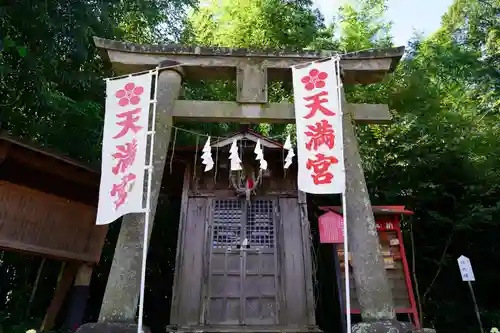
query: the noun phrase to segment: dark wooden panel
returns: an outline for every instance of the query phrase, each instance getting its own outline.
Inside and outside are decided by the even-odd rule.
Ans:
[[[279,288],[277,263],[276,220],[276,205],[274,200],[267,198],[258,198],[248,203],[241,199],[215,200],[213,218],[210,224],[211,231],[208,241],[209,264],[207,311],[206,323],[210,325],[274,325],[279,324],[277,313],[279,294]]]
[[[62,259],[76,260],[90,262],[98,262],[107,231],[107,226],[95,226],[96,208],[79,203],[0,180],[0,248],[23,251],[50,256]]]
[[[97,206],[98,201],[99,189],[98,184],[94,185],[82,185],[69,180],[64,179],[54,174],[45,173],[27,165],[21,164],[8,158],[0,165],[0,180],[49,194],[50,194],[73,201],[79,202],[91,206]]]
[[[183,231],[180,248],[181,253],[180,258],[180,270],[177,283],[175,315],[171,318],[175,320],[174,324],[185,325],[195,325],[200,323],[201,307],[201,295],[203,279],[203,262],[205,247],[205,238],[206,228],[210,212],[209,200],[205,198],[189,198],[187,207],[186,216],[181,222],[183,225]]]
[[[300,212],[297,198],[280,198],[279,202],[280,216],[280,229],[278,232],[282,246],[282,275],[284,306],[285,319],[287,325],[295,325],[304,326],[308,325],[308,315],[306,291],[305,286],[304,255],[302,249],[302,229],[300,221]]]

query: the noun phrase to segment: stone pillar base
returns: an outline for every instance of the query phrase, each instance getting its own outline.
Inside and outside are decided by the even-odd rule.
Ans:
[[[414,333],[415,327],[411,323],[405,322],[400,322],[393,320],[386,320],[388,321],[365,322],[357,323],[352,326],[352,333]]]
[[[81,326],[77,329],[76,333],[137,333],[137,328],[138,330],[137,324],[133,323],[88,323]],[[144,333],[150,333],[149,328],[143,327]]]

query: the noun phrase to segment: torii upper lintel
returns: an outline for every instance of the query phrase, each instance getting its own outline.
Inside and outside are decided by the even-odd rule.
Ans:
[[[119,74],[126,74],[154,68],[161,62],[167,59],[174,60],[182,63],[186,79],[214,79],[235,78],[235,69],[245,70],[247,66],[257,66],[266,69],[267,80],[291,80],[291,66],[333,56],[342,52],[330,51],[303,51],[299,52],[268,50],[257,51],[248,49],[238,48],[188,46],[182,46],[174,44],[158,45],[142,45],[94,37],[94,44],[104,52],[104,56],[111,62],[115,71]],[[343,73],[344,84],[366,84],[380,82],[386,74],[393,71],[404,53],[404,47],[367,50],[341,55],[341,69]]]

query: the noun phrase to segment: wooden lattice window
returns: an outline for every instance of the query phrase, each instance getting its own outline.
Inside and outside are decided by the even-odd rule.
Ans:
[[[256,200],[249,202],[242,200],[232,199],[230,200],[216,200],[214,209],[212,241],[213,248],[241,247],[252,248],[275,248],[274,208],[273,201],[269,200]]]
[[[214,210],[212,240],[213,248],[223,248],[241,245],[243,211],[242,202],[238,200],[216,200]]]
[[[247,212],[246,235],[250,248],[258,247],[259,248],[275,248],[275,239],[274,234],[275,232],[273,216],[273,201],[267,200],[256,200],[247,205]]]

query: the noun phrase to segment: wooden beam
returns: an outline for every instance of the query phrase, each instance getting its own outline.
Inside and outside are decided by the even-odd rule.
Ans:
[[[89,286],[91,281],[93,270],[93,266],[82,262],[79,266],[75,277],[67,312],[66,315],[64,327],[68,332],[75,332],[78,327],[82,325],[87,305],[87,302],[89,294]]]
[[[10,142],[6,141],[0,141],[0,165],[4,161],[7,156],[10,146]]]
[[[45,331],[50,330],[54,327],[57,316],[59,312],[70,289],[78,269],[78,264],[74,263],[62,263],[61,271],[59,276],[57,286],[53,298],[42,323],[40,331]]]
[[[290,103],[271,103],[262,105],[256,104],[241,104],[236,102],[224,101],[205,101],[177,100],[174,109],[173,115],[175,120],[213,122],[225,122],[238,123],[242,122],[251,123],[295,123],[295,117],[294,106]],[[353,113],[353,119],[359,123],[375,123],[382,124],[390,122],[391,116],[387,105],[383,104],[346,104],[346,111]]]

